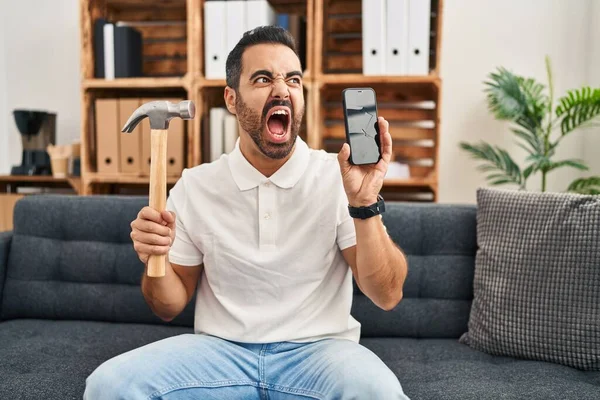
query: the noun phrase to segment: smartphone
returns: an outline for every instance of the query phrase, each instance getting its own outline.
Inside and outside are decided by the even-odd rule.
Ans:
[[[351,164],[355,165],[376,164],[381,158],[380,135],[378,121],[376,96],[375,91],[371,88],[348,88],[343,90],[342,94],[343,102],[343,110],[346,134],[346,140],[350,147],[350,156],[349,160]]]

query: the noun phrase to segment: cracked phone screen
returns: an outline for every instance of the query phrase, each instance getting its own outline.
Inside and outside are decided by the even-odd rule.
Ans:
[[[349,91],[345,93],[346,99],[346,112],[350,145],[352,156],[352,163],[357,164],[377,163],[379,157],[379,150],[377,133],[376,129],[377,119],[377,113],[374,92],[363,89],[362,91]]]

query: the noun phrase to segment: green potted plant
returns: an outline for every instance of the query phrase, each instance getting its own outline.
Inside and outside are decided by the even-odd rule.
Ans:
[[[554,109],[554,88],[550,60],[546,56],[546,66],[549,88],[533,79],[519,76],[500,66],[495,72],[488,75],[489,80],[485,81],[488,107],[496,119],[511,121],[510,131],[516,136],[518,145],[527,152],[524,169],[518,165],[505,149],[481,141],[475,144],[461,142],[460,147],[469,153],[473,158],[482,162],[477,168],[486,174],[486,180],[492,185],[515,184],[520,189],[526,189],[527,180],[536,173],[541,173],[541,191],[546,191],[547,174],[559,168],[569,167],[587,171],[588,167],[582,160],[571,159],[555,160],[556,149],[565,136],[584,126],[592,124],[600,114],[600,88],[583,87],[579,89],[567,91],[566,95],[558,99]],[[567,191],[588,194],[600,194],[600,176],[591,176],[577,179],[568,186]]]

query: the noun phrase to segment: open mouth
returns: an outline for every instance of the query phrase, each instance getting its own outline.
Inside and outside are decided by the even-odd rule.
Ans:
[[[270,137],[271,141],[278,143],[285,142],[287,138],[290,126],[290,108],[282,106],[278,106],[272,108],[267,115],[267,131]]]

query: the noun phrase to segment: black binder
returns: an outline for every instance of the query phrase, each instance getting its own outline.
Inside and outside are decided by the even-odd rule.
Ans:
[[[114,25],[114,41],[113,45],[107,47],[113,49],[114,53],[114,78],[142,77],[143,73],[142,61],[143,57],[142,37],[140,32],[132,27],[126,26]],[[104,28],[109,22],[104,19],[97,19],[94,24],[94,65],[95,69],[94,76],[97,78],[106,78],[105,63],[105,51]]]

